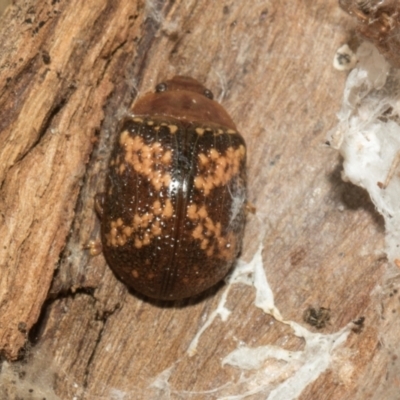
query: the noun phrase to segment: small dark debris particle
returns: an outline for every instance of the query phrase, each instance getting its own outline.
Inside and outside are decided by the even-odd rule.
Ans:
[[[365,318],[363,315],[356,320],[353,321],[354,326],[355,325],[352,329],[353,332],[359,334],[363,330]]]
[[[33,29],[33,34],[37,34],[41,28],[45,25],[46,22],[44,21],[40,21],[37,26],[37,27]]]
[[[290,262],[292,266],[298,266],[305,258],[307,254],[305,249],[301,247],[298,248],[290,253]]]
[[[31,18],[27,18],[24,22],[30,24],[32,23],[32,19]]]
[[[26,375],[26,372],[22,370],[22,371],[19,372],[18,375],[20,379],[24,379]]]
[[[230,11],[228,6],[224,6],[223,9],[223,14],[225,15],[229,14]]]
[[[326,325],[330,320],[330,309],[323,307],[317,308],[309,307],[304,311],[303,316],[303,320],[310,325],[316,327],[314,328],[320,329],[324,328]]]
[[[354,321],[352,322],[356,325],[363,325],[365,320],[365,318],[366,317],[362,316],[361,317]]]
[[[263,10],[260,15],[260,21],[261,21],[265,20],[268,15],[268,9],[264,10]]]
[[[18,331],[22,333],[26,333],[27,331],[27,327],[25,322],[19,322],[18,327]]]
[[[167,35],[169,39],[169,40],[173,41],[177,41],[179,39],[179,35],[178,32],[174,32],[170,33],[169,35]]]
[[[33,389],[29,389],[29,391],[31,394],[34,390]]]
[[[280,160],[281,155],[279,154],[275,156],[269,163],[270,166],[274,166],[277,162],[278,161]]]
[[[47,51],[43,51],[42,55],[42,59],[43,61],[46,65],[50,64],[51,60],[49,53]]]
[[[351,60],[351,56],[349,54],[343,53],[338,53],[337,56],[337,61],[339,64],[340,65],[346,65],[350,64]]]

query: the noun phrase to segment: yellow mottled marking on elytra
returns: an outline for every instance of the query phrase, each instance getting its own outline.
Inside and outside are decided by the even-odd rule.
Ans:
[[[201,242],[200,248],[203,250],[206,250],[209,244],[209,240],[207,239],[203,239]]]
[[[157,141],[151,143],[145,144],[143,138],[139,136],[134,136],[132,137],[128,131],[123,131],[120,135],[119,143],[123,147],[125,154],[122,162],[132,166],[135,172],[148,178],[149,182],[153,185],[155,189],[159,191],[164,187],[168,187],[171,182],[171,176],[168,171],[172,162],[173,155],[170,149],[165,149],[161,143]]]
[[[196,176],[194,179],[194,183],[196,188],[200,189],[204,187],[204,185],[205,181],[202,176]]]
[[[129,138],[130,138],[129,133],[127,130],[125,130],[120,133],[120,137],[119,141],[121,145],[124,145]]]
[[[154,125],[154,121],[150,120],[148,121],[147,122],[148,127],[149,126],[153,126]]]
[[[199,174],[194,178],[194,184],[197,189],[202,190],[206,196],[216,187],[226,185],[232,178],[238,174],[243,159],[244,159],[246,151],[244,146],[240,145],[238,148],[228,147],[225,153],[221,154],[217,150],[213,148],[208,151],[208,153],[200,153],[198,157]]]
[[[198,156],[200,164],[200,165],[204,166],[202,165],[207,165],[210,161],[208,157],[203,153],[200,153]]]
[[[203,206],[199,208],[194,204],[187,205],[187,217],[196,224],[191,234],[194,239],[199,241],[200,248],[205,251],[206,255],[210,257],[214,255],[219,258],[230,260],[235,256],[236,246],[236,241],[235,237],[231,232],[226,235],[223,234],[221,222],[214,222],[210,216],[207,208]]]
[[[160,215],[162,213],[161,202],[158,200],[156,200],[153,204],[153,208],[152,210],[155,216],[156,215]]]
[[[129,151],[134,152],[140,150],[143,145],[143,140],[139,137],[135,136],[137,137],[132,138],[129,133],[129,132],[125,130],[121,133],[120,138],[120,145],[124,147],[129,148]],[[125,159],[126,161],[126,156]]]
[[[133,230],[135,231],[141,229],[146,229],[148,226],[152,218],[153,218],[151,214],[147,213],[142,214],[144,215],[135,214],[133,218],[132,225]]]
[[[195,239],[201,239],[203,236],[203,227],[199,225],[193,230],[192,235]]]
[[[202,206],[198,211],[198,213],[199,217],[204,219],[205,218],[208,216],[208,213],[205,206]]]
[[[235,130],[229,129],[225,132],[229,134],[236,134],[237,132]]]
[[[118,173],[120,174],[124,174],[123,173],[125,170],[126,169],[126,165],[124,164],[120,164],[118,169]]]
[[[172,153],[169,149],[168,152],[167,150],[161,158],[161,160],[164,164],[168,164],[167,165],[171,163],[172,157]]]
[[[211,160],[215,161],[216,160],[220,157],[222,156],[220,154],[216,149],[212,148],[209,152],[209,156]]]
[[[197,208],[196,204],[192,204],[187,207],[187,214],[188,218],[192,219],[193,220],[198,218],[197,209]]]
[[[174,209],[171,200],[167,199],[163,202],[159,200],[154,201],[149,211],[142,214],[136,213],[129,224],[124,223],[123,218],[118,218],[110,222],[110,227],[109,231],[105,236],[107,246],[118,247],[126,245],[129,239],[132,238],[134,247],[139,249],[150,244],[154,237],[162,235],[162,225],[161,221],[170,219],[174,214]]]
[[[196,133],[201,136],[204,134],[205,129],[199,127],[198,126],[195,130]]]
[[[141,226],[142,218],[137,214],[136,213],[133,219],[133,224],[135,225],[133,225],[135,229],[139,228]]]
[[[148,232],[147,231],[144,235],[143,240],[143,245],[149,245],[151,241],[151,238]]]
[[[126,237],[121,235],[121,237],[120,235],[117,239],[118,246],[124,246],[126,242]]]
[[[132,234],[133,230],[133,227],[129,226],[125,226],[127,227],[124,227],[123,231],[124,235],[126,235],[128,237]]]
[[[171,134],[175,134],[178,130],[178,126],[174,125],[169,125],[168,127]]]
[[[110,224],[110,228],[109,233],[105,235],[106,239],[107,246],[111,246],[116,247],[123,246],[126,244],[128,237],[124,231],[125,227],[123,220],[120,218],[116,219],[118,220],[112,220]]]
[[[174,208],[171,200],[161,198],[156,200],[151,204],[147,206],[148,211],[141,213],[136,212],[133,216],[129,223],[125,223],[122,218],[118,218],[110,222],[110,227],[109,232],[105,235],[108,246],[116,247],[123,246],[130,240],[134,247],[138,249],[150,245],[153,239],[157,236],[162,235],[162,227],[166,221],[174,216]]]
[[[173,214],[173,207],[171,201],[168,199],[167,198],[165,206],[162,213],[163,217],[167,218],[171,218]]]
[[[152,225],[151,230],[152,234],[155,236],[160,236],[162,232],[160,225],[160,223],[161,222],[157,221]]]
[[[136,117],[132,119],[134,120],[132,121],[139,123],[143,123],[143,119],[138,117]]]

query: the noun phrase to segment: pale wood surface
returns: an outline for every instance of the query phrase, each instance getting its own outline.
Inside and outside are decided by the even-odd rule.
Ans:
[[[9,0],[0,0],[0,15],[2,14],[9,4],[11,4],[11,1]]]
[[[364,192],[340,179],[341,161],[335,152],[324,145],[326,132],[335,126],[346,75],[333,69],[332,62],[336,49],[350,38],[354,24],[333,0],[241,2],[184,1],[146,2],[123,0],[71,1],[17,1],[0,20],[0,107],[2,114],[0,121],[0,238],[0,347],[7,358],[26,357],[27,363],[17,368],[38,370],[33,394],[19,381],[1,389],[31,397],[42,388],[47,398],[77,399],[212,399],[245,392],[252,385],[242,379],[240,369],[221,365],[221,359],[243,342],[252,347],[270,344],[292,350],[301,350],[305,343],[288,328],[254,306],[254,288],[235,284],[226,303],[232,314],[226,323],[217,318],[201,338],[195,357],[186,353],[191,340],[217,305],[224,290],[223,286],[200,299],[170,305],[150,303],[129,292],[112,274],[101,255],[92,259],[84,245],[98,237],[99,227],[93,207],[93,197],[102,188],[107,160],[116,124],[137,94],[151,90],[158,81],[179,74],[191,75],[210,87],[237,124],[248,144],[249,198],[258,211],[248,217],[242,259],[249,261],[262,241],[264,245],[263,261],[276,304],[283,316],[316,330],[303,322],[303,313],[309,306],[330,308],[332,320],[321,332],[333,333],[363,315],[366,324],[360,333],[351,333],[329,369],[303,391],[301,399],[352,399],[387,398],[398,391],[397,371],[398,325],[398,278],[387,282],[388,270],[383,253],[384,225]],[[162,372],[170,385],[151,385]],[[267,389],[245,399],[264,399],[269,394]]]

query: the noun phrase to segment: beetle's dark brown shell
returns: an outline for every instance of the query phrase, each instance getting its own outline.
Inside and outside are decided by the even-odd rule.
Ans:
[[[240,250],[245,219],[246,179],[245,171],[246,157],[245,143],[229,116],[219,104],[209,98],[211,93],[192,78],[176,77],[166,83],[160,92],[144,95],[132,108],[133,115],[122,121],[111,159],[102,203],[101,224],[103,251],[109,265],[124,282],[139,292],[149,297],[170,300],[193,296],[212,286],[224,277],[232,266]]]

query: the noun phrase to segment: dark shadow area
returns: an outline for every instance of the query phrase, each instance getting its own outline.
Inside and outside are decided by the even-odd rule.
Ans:
[[[71,297],[73,298],[77,295],[84,294],[93,297],[95,289],[93,288],[80,288],[74,291],[70,290],[60,293],[56,295],[53,294],[51,297],[47,298],[43,304],[39,317],[37,321],[31,328],[27,336],[32,347],[36,345],[39,342],[46,327],[47,322],[50,315],[50,310],[52,305],[55,301],[60,300]]]
[[[344,205],[347,209],[352,210],[364,209],[366,211],[371,215],[375,223],[383,233],[385,228],[384,218],[376,209],[367,191],[362,188],[357,186],[352,183],[343,181],[341,176],[343,160],[342,157],[339,157],[339,162],[333,171],[330,173],[328,178],[332,186],[332,193],[335,201]]]
[[[51,308],[55,301],[82,294],[94,297],[95,288],[81,287],[72,291],[71,288],[58,293],[53,293],[47,298],[42,307],[38,320],[29,331],[25,327],[21,326],[21,330],[24,329],[28,340],[27,345],[31,348],[40,342],[46,327],[47,322],[50,315]],[[178,309],[194,306],[216,295],[226,284],[224,280],[222,280],[205,291],[195,296],[179,300],[171,301],[153,299],[145,296],[137,292],[125,285],[128,290],[129,294],[146,303],[148,303],[160,308],[169,309],[173,308]],[[106,320],[115,310],[109,312],[104,315],[98,316],[98,319]],[[20,353],[19,360],[24,360],[26,352],[24,347],[22,348]],[[231,273],[236,264],[235,264],[228,273],[227,276]],[[120,306],[119,302],[116,308],[117,310]],[[114,275],[118,281],[120,279],[114,274]]]
[[[171,301],[154,299],[143,295],[138,292],[127,286],[128,290],[130,294],[146,303],[148,303],[160,308],[173,308],[180,309],[196,305],[204,301],[209,298],[214,296],[226,285],[223,279],[221,281],[205,291],[195,296],[183,299]],[[231,273],[232,269],[228,272],[228,276]],[[119,278],[116,276],[117,280]]]

